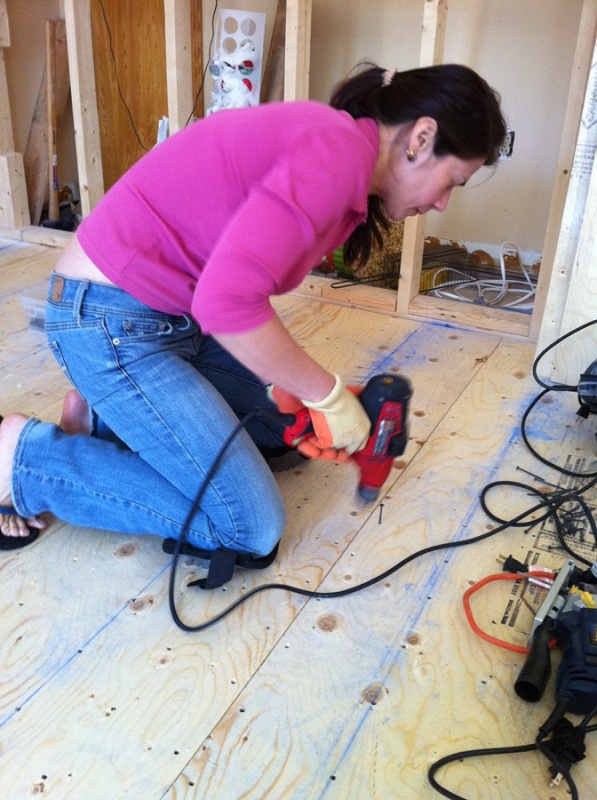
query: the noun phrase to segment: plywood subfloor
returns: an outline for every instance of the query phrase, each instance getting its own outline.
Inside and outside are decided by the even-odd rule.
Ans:
[[[239,800],[327,798],[342,800],[414,800],[437,797],[425,777],[432,761],[457,750],[530,743],[553,707],[553,678],[542,701],[529,706],[516,696],[512,687],[523,657],[483,642],[467,627],[461,597],[471,583],[500,570],[498,555],[535,553],[543,565],[558,567],[566,558],[551,533],[511,529],[479,544],[424,556],[370,587],[346,598],[309,599],[280,590],[258,593],[221,622],[197,634],[176,628],[168,608],[169,561],[156,538],[81,529],[54,520],[35,544],[17,553],[0,555],[0,583],[4,600],[0,616],[0,796],[16,800],[38,796],[66,800],[192,800]],[[420,548],[484,533],[492,525],[477,502],[481,487],[497,478],[534,481],[520,469],[537,474],[536,486],[559,478],[525,451],[518,432],[521,414],[537,391],[530,374],[534,345],[439,324],[403,320],[297,297],[277,301],[281,317],[299,341],[319,360],[357,384],[378,371],[400,371],[414,384],[408,449],[395,467],[378,504],[363,508],[355,501],[356,474],[352,466],[309,462],[278,477],[290,518],[275,565],[265,572],[239,572],[225,588],[208,593],[184,587],[202,568],[187,558],[176,573],[178,611],[188,625],[205,621],[254,587],[271,581],[330,592],[353,587],[381,573]],[[42,331],[30,326],[19,301],[23,293],[35,296],[46,281],[58,251],[39,246],[0,242],[0,361],[2,368],[0,411],[21,410],[56,422],[67,383],[47,349]],[[567,798],[566,786],[550,787],[545,759],[535,754],[477,759],[450,766],[438,775],[450,790],[471,799]],[[563,464],[567,457],[595,459],[594,421],[575,417],[575,399],[563,396],[538,407],[529,429],[542,454]],[[532,623],[532,602],[512,596],[512,584],[489,586],[474,602],[478,621],[496,635],[524,646]],[[588,736],[588,757],[572,771],[583,800],[593,797],[596,741]],[[502,515],[513,516],[525,501],[506,493],[499,501]]]

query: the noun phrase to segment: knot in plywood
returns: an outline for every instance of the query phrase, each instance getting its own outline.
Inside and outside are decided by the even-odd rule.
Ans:
[[[318,619],[317,624],[320,629],[325,632],[331,632],[337,628],[339,624],[339,622],[336,616],[332,614],[326,614]]]
[[[139,550],[139,545],[131,543],[127,543],[117,549],[115,553],[115,557],[119,558],[123,558],[131,556]]]
[[[387,692],[384,688],[382,682],[374,682],[365,688],[362,693],[362,700],[366,703],[375,706],[383,699],[384,691]]]
[[[154,602],[154,598],[151,596],[147,596],[145,597],[137,598],[131,601],[130,605],[130,609],[136,614],[141,612],[151,607]]]

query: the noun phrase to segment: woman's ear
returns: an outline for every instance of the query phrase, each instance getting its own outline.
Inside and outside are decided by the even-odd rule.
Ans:
[[[414,124],[411,130],[409,138],[409,150],[416,154],[416,157],[433,154],[433,148],[438,128],[436,120],[430,117],[420,117]]]

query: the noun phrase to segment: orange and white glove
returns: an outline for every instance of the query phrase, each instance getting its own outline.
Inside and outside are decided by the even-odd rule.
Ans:
[[[305,407],[300,399],[281,388],[273,384],[269,384],[266,388],[267,395],[270,400],[275,403],[281,414],[295,414]]]
[[[302,404],[309,410],[315,434],[299,444],[299,451],[312,458],[321,458],[325,460],[343,460],[365,446],[370,434],[370,420],[354,392],[345,387],[339,376],[335,375],[335,386],[327,397],[317,402],[301,400]],[[344,457],[340,459],[338,451],[344,451]]]

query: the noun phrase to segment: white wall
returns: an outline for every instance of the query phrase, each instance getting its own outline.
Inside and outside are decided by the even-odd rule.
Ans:
[[[464,63],[477,70],[501,94],[505,115],[516,134],[513,158],[500,162],[494,175],[485,169],[469,187],[455,192],[448,210],[442,214],[428,214],[427,232],[440,237],[500,245],[505,240],[513,240],[521,250],[541,251],[545,232],[581,9],[581,0],[449,0],[444,61]],[[311,97],[327,100],[333,86],[360,59],[372,60],[387,68],[409,69],[418,65],[424,0],[344,0],[341,5],[335,0],[313,0],[313,29],[311,47]]]
[[[436,233],[475,241],[500,243],[511,239],[522,249],[541,250],[547,223],[552,186],[555,174],[582,3],[578,0],[500,0],[451,0],[449,7],[445,60],[460,60],[478,70],[502,95],[503,107],[510,126],[516,133],[512,159],[500,161],[494,175],[485,183],[474,188],[466,188],[455,197],[451,207],[441,219],[430,220],[429,229]]]
[[[418,65],[424,0],[345,0],[340,4],[334,0],[313,0],[312,24],[310,92],[312,97],[324,101],[328,99],[335,84],[344,78],[359,61],[371,61],[387,68],[408,69]]]

